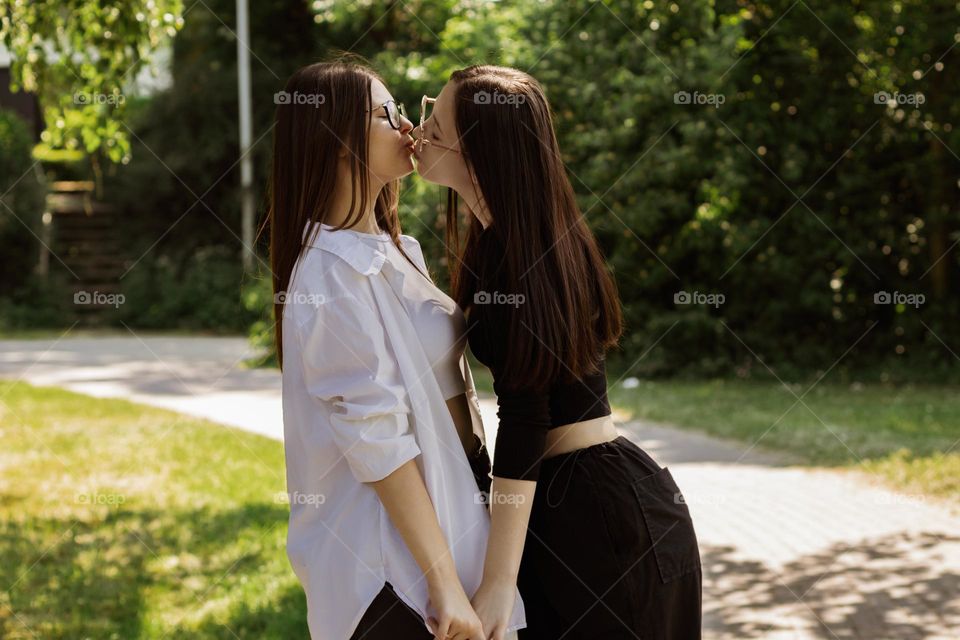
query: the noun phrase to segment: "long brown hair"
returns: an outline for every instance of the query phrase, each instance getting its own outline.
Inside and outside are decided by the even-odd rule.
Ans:
[[[338,151],[347,147],[351,184],[355,186],[347,219],[338,229],[356,225],[366,208],[369,185],[368,165],[369,111],[372,107],[372,80],[381,78],[374,71],[352,58],[342,57],[336,61],[311,64],[296,71],[287,82],[276,109],[272,169],[268,190],[268,213],[260,232],[270,229],[270,259],[274,295],[275,332],[278,363],[283,366],[282,329],[283,299],[276,294],[287,291],[295,264],[304,248],[303,233],[309,222],[311,234],[323,232],[317,226],[325,221],[334,196],[337,180]],[[392,181],[382,189],[375,204],[375,219],[380,228],[387,231],[401,252],[398,212],[398,181]],[[297,99],[297,94],[314,97]]]
[[[532,385],[540,388],[557,379],[568,380],[596,372],[606,350],[616,345],[622,332],[622,314],[615,283],[580,210],[561,158],[548,103],[540,84],[528,74],[514,69],[480,64],[455,72],[454,111],[459,142],[494,221],[485,232],[476,217],[470,222],[462,253],[456,194],[450,189],[446,217],[448,256],[453,296],[462,308],[475,312],[474,296],[483,285],[484,274],[497,273],[496,281],[511,289],[505,294],[523,294],[524,300],[510,316],[507,334],[511,339],[502,377],[507,386]],[[484,232],[484,247],[498,246],[501,251],[478,251],[480,232]]]

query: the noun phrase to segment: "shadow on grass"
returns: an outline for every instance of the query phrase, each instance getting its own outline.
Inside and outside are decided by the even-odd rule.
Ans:
[[[0,522],[0,577],[6,590],[0,598],[0,638],[307,638],[305,597],[289,566],[284,549],[288,511],[285,506],[260,503],[227,510],[170,510],[114,508],[103,519],[83,522],[65,518],[27,518],[19,522]]]

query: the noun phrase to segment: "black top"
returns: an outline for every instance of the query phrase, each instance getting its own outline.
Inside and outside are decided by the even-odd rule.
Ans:
[[[510,348],[510,313],[517,307],[504,301],[503,295],[510,289],[497,288],[498,249],[492,233],[481,234],[479,252],[488,268],[477,271],[479,280],[477,290],[486,293],[486,298],[474,296],[475,301],[485,300],[483,304],[474,304],[468,308],[467,327],[469,345],[477,359],[492,370],[494,391],[497,395],[499,424],[493,466],[493,476],[513,479],[536,480],[544,451],[547,430],[611,414],[607,393],[604,361],[600,362],[598,372],[570,382],[558,380],[536,390],[533,386],[507,388],[502,379],[503,366]],[[493,296],[494,292],[501,294],[499,300]]]

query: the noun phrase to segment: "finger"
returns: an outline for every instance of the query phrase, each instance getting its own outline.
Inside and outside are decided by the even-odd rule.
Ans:
[[[505,627],[501,626],[496,628],[494,632],[491,636],[492,640],[505,640]]]
[[[437,640],[447,640],[450,634],[451,620],[449,616],[444,615],[440,620],[437,627],[436,636]]]
[[[434,640],[444,640],[441,634],[440,629],[440,623],[436,618],[430,617],[428,620],[428,625],[430,629],[433,634]]]

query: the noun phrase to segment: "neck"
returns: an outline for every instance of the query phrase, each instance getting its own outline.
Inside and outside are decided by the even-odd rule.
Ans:
[[[470,214],[474,215],[479,221],[485,230],[494,221],[485,200],[475,188],[471,192],[465,193],[458,191],[458,195],[460,196],[467,208]]]
[[[334,193],[329,212],[324,222],[329,225],[338,227],[356,219],[356,210],[350,211],[352,189],[349,185],[349,181],[340,181]],[[377,198],[384,185],[371,184],[367,199],[366,205],[359,218],[351,228],[357,231],[365,233],[378,233],[383,230],[378,228],[375,215],[375,207]],[[354,207],[361,207],[360,194],[357,193]]]

